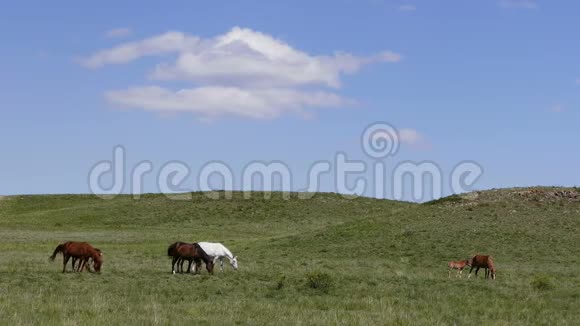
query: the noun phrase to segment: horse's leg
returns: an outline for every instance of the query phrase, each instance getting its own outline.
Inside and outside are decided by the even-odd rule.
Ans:
[[[192,268],[194,268],[194,273],[196,274],[200,273],[201,265],[201,260],[198,258],[194,260],[194,264],[193,264]]]
[[[177,273],[175,271],[175,264],[177,261],[177,259],[174,255],[172,258],[171,268],[172,270],[172,274],[173,274]]]
[[[458,277],[461,278],[462,278],[462,274],[463,268],[461,268],[460,270],[459,268]]]
[[[185,262],[185,259],[184,258],[180,258],[180,262],[179,273],[183,273],[183,266]]]
[[[192,258],[187,258],[189,259],[185,260],[184,261],[185,264],[185,261],[187,261],[187,267],[184,271],[184,273],[191,273],[191,270]]]
[[[75,271],[79,272],[83,272],[83,271],[85,267],[86,262],[86,258],[78,258],[78,263],[77,270]]]
[[[87,271],[90,272],[91,272],[91,265],[94,265],[94,260],[91,258],[90,257],[87,261]]]
[[[195,274],[197,274],[201,273],[201,268],[202,264],[201,259],[197,258],[196,260],[195,258]]]
[[[180,259],[179,257],[175,257],[173,269],[173,273],[179,273],[179,267]]]
[[[65,255],[64,254],[63,261],[63,269],[62,273],[65,273],[66,271],[66,266],[70,257],[71,256]],[[74,272],[74,267],[73,270]]]
[[[452,269],[450,268],[448,268],[448,277],[449,279],[452,271]]]
[[[224,272],[223,262],[224,258],[222,257],[220,257],[220,266],[221,272]]]
[[[479,269],[481,268],[479,267],[477,267],[475,272],[475,276],[477,277]]]
[[[78,258],[77,261],[78,262],[77,267],[77,272],[81,272],[83,271],[82,267],[83,269],[84,263],[83,264],[84,260],[83,258]]]
[[[183,258],[179,258],[178,263],[178,273],[183,273],[183,268],[184,260]]]
[[[470,270],[468,276],[468,280],[471,276],[471,274],[474,267],[472,266],[471,265]]]
[[[88,269],[88,258],[84,258],[82,261],[82,264],[80,266],[79,272],[83,272],[83,270],[87,267]]]

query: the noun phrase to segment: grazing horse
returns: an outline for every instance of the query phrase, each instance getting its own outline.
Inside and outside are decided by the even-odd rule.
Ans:
[[[82,260],[74,257],[72,257],[72,263],[73,271],[76,270],[77,272],[81,272],[81,266],[83,262]],[[95,263],[94,262],[90,257],[87,266],[87,267],[90,272],[90,265]],[[99,254],[102,258],[102,251],[98,248],[94,248]],[[77,265],[75,269],[75,264]],[[75,263],[78,261],[78,264]]]
[[[491,276],[492,279],[496,280],[496,271],[493,260],[492,256],[482,255],[476,255],[471,258],[470,262],[471,266],[468,277],[469,278],[473,269],[473,268],[477,268],[475,273],[476,277],[480,268],[485,268],[485,277],[486,279]]]
[[[223,262],[224,256],[228,258],[233,269],[236,270],[238,269],[238,263],[237,256],[234,256],[231,251],[222,244],[221,243],[199,242],[199,244],[202,248],[213,260],[215,264],[219,259],[221,272],[225,271],[224,270],[223,266]]]
[[[460,261],[450,261],[448,264],[448,275],[449,279],[452,271],[452,270],[456,269],[457,271],[456,277],[461,277],[463,269],[468,266],[472,266],[470,260],[462,260]]]
[[[55,249],[53,253],[49,258],[53,262],[58,253],[63,253],[63,273],[67,272],[66,271],[66,266],[70,258],[72,258],[76,261],[77,259],[81,261],[80,266],[80,271],[82,271],[87,263],[89,259],[92,259],[94,266],[95,272],[100,272],[102,261],[101,254],[94,248],[89,244],[85,242],[75,242],[69,241],[58,245]],[[73,266],[73,273],[74,271],[74,263]]]
[[[172,273],[175,274],[175,267],[176,261],[178,264],[178,271],[183,272],[182,264],[185,260],[189,262],[187,271],[190,272],[192,269],[192,262],[195,261],[195,271],[197,274],[200,269],[202,260],[205,263],[207,271],[210,273],[213,273],[214,264],[210,256],[208,256],[202,248],[196,243],[192,243],[176,242],[169,246],[168,251],[168,256],[172,256]],[[180,261],[181,263],[181,269],[180,266]]]
[[[186,244],[188,244],[184,242],[179,241],[170,245],[168,249],[167,254],[168,256],[172,257],[172,273],[176,274],[175,273],[175,267],[177,268],[177,272],[179,273],[183,273],[183,265],[184,261],[181,257],[177,250],[177,247]]]

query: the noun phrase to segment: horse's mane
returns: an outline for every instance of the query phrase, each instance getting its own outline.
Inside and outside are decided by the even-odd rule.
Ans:
[[[198,243],[193,243],[193,246],[199,251],[201,258],[206,264],[212,261],[211,257],[208,255]]]
[[[228,258],[231,259],[233,259],[235,256],[226,246],[220,243],[224,250],[229,256]]]

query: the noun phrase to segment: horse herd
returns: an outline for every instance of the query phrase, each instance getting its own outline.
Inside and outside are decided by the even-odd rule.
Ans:
[[[179,273],[183,273],[183,263],[188,262],[187,272],[200,273],[202,261],[205,265],[208,272],[213,274],[214,265],[219,261],[222,273],[224,271],[223,262],[224,258],[228,259],[234,271],[238,269],[238,263],[237,256],[233,255],[230,250],[220,243],[201,242],[197,243],[188,243],[179,241],[170,245],[167,252],[168,256],[172,258],[171,266],[173,275],[176,273],[176,266]],[[63,256],[63,268],[62,273],[66,272],[68,261],[72,259],[72,272],[91,271],[91,264],[95,272],[100,272],[103,261],[101,250],[92,246],[86,242],[82,242],[68,241],[57,246],[49,258],[52,262],[60,252]],[[195,265],[191,265],[195,262]]]
[[[187,273],[193,272],[198,274],[201,270],[202,262],[205,263],[208,272],[213,273],[214,265],[219,261],[222,273],[224,271],[223,262],[224,258],[228,259],[234,271],[238,269],[238,263],[237,256],[233,255],[230,250],[220,243],[201,242],[195,243],[188,243],[179,241],[170,245],[167,250],[167,255],[172,258],[171,265],[172,273],[184,273],[183,266],[186,261],[188,262]],[[72,257],[72,272],[91,271],[91,264],[95,272],[100,272],[103,260],[101,250],[93,247],[88,242],[78,242],[68,241],[57,246],[49,259],[53,262],[59,252],[63,254],[63,268],[62,272],[65,273],[68,262]],[[466,267],[470,267],[468,278],[471,276],[471,273],[474,268],[476,277],[480,268],[485,268],[485,278],[496,279],[496,271],[492,257],[488,255],[474,255],[469,259],[457,261],[450,261],[448,264],[448,278],[453,270],[457,270],[457,277],[462,277],[462,272]]]
[[[475,274],[476,276],[480,268],[485,268],[485,278],[496,279],[496,271],[492,257],[487,255],[473,255],[470,259],[458,261],[450,261],[448,264],[448,277],[451,277],[452,270],[457,270],[456,277],[461,277],[463,269],[469,266],[470,268],[468,278],[470,277],[473,269],[476,268]]]

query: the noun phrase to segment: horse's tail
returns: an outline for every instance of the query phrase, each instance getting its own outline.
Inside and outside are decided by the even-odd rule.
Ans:
[[[54,260],[59,252],[64,254],[64,250],[65,244],[63,243],[64,244],[59,244],[55,249],[53,253],[49,258],[50,261],[54,261]]]
[[[175,255],[176,254],[176,250],[177,246],[181,244],[179,241],[174,243],[169,246],[167,251],[167,255],[170,256],[170,257]]]

